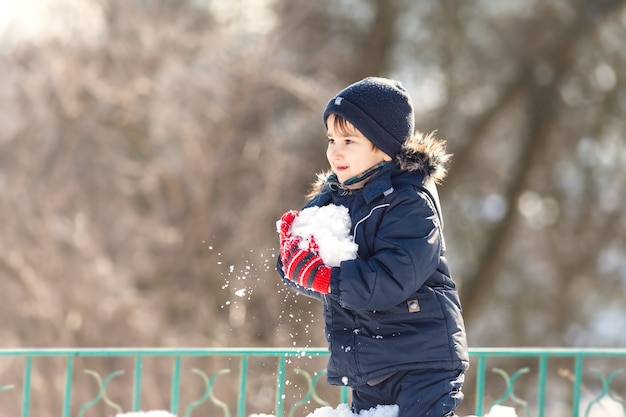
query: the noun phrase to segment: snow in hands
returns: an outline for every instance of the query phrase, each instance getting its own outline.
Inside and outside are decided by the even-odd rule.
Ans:
[[[312,235],[319,247],[319,255],[327,266],[339,266],[342,261],[356,258],[358,246],[350,235],[351,221],[347,207],[332,204],[321,207],[314,206],[303,209],[294,220],[291,229],[292,235],[302,237],[299,248],[307,251]]]

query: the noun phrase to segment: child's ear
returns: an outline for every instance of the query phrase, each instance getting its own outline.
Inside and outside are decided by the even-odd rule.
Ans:
[[[385,162],[390,162],[394,159],[391,157],[379,148],[377,147],[372,143],[372,147],[374,151],[374,152],[382,154],[384,163]]]

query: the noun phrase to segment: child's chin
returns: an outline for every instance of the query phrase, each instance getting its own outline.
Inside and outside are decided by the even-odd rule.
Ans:
[[[346,176],[348,175],[337,174],[337,178],[339,182],[343,184],[343,183],[351,177]]]

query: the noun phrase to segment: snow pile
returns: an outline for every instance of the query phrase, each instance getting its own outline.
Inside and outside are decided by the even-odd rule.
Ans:
[[[398,413],[398,405],[380,405],[374,408],[368,410],[364,410],[357,414],[353,413],[348,404],[341,404],[335,409],[329,406],[318,408],[311,413],[306,417],[397,417]],[[589,416],[599,416],[603,417],[616,416],[622,416],[623,409],[621,404],[615,401],[605,399],[595,404],[598,407],[593,407]],[[500,405],[494,405],[484,417],[518,417],[514,408]],[[133,412],[118,414],[114,417],[177,417],[166,411],[158,410],[145,412]],[[252,414],[248,417],[275,417],[274,415],[262,414]],[[466,416],[469,417],[477,417],[475,416]]]
[[[358,414],[353,413],[347,404],[341,404],[334,410],[330,407],[324,407],[316,409],[313,413],[309,414],[308,417],[356,417],[354,416],[363,417],[397,417],[398,413],[398,405],[380,405],[374,408],[362,411]]]
[[[345,404],[341,404],[335,409],[329,406],[322,407],[315,410],[306,417],[397,417],[398,413],[398,405],[380,405],[374,408],[368,410],[364,410],[357,414],[352,412],[349,405]],[[276,417],[272,415],[258,414],[253,414],[248,417]]]
[[[320,207],[315,206],[303,209],[295,219],[291,229],[292,235],[302,237],[300,248],[304,250],[308,249],[311,236],[314,236],[315,240],[319,247],[319,252],[320,256],[326,265],[333,266],[339,266],[341,261],[353,259],[357,258],[357,253],[358,245],[353,241],[353,237],[350,235],[351,221],[347,207],[330,204],[326,206]]]
[[[620,417],[625,416],[624,411],[623,404],[611,398],[605,397],[599,401],[593,404],[589,403],[584,406],[580,406],[580,414],[590,417],[613,417],[611,416]],[[586,410],[591,404],[591,407],[588,413],[589,414],[585,414]]]
[[[485,415],[485,417],[517,417],[517,415],[514,408],[498,405],[493,405],[488,414]]]
[[[329,406],[318,408],[311,413],[306,417],[397,417],[398,413],[398,405],[380,405],[374,408],[368,410],[364,410],[357,414],[352,412],[349,405],[345,404],[339,404],[336,410]],[[177,417],[167,411],[155,410],[157,411],[139,412],[132,412],[121,414],[117,414],[116,417]],[[517,417],[514,408],[497,405],[494,405],[485,417]],[[253,414],[248,417],[274,417],[276,416],[265,414]]]
[[[398,405],[380,405],[374,408],[368,410],[364,410],[357,414],[353,413],[347,404],[341,404],[335,409],[329,406],[319,408],[310,413],[307,417],[398,417]],[[514,408],[498,405],[494,405],[485,417],[517,417]],[[248,417],[276,417],[272,415],[258,414],[253,414]],[[470,417],[476,417],[474,416],[467,416]]]

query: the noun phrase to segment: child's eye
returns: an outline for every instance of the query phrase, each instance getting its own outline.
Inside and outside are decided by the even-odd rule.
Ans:
[[[328,138],[328,143],[330,144],[334,144],[335,142],[336,141],[332,138]]]

